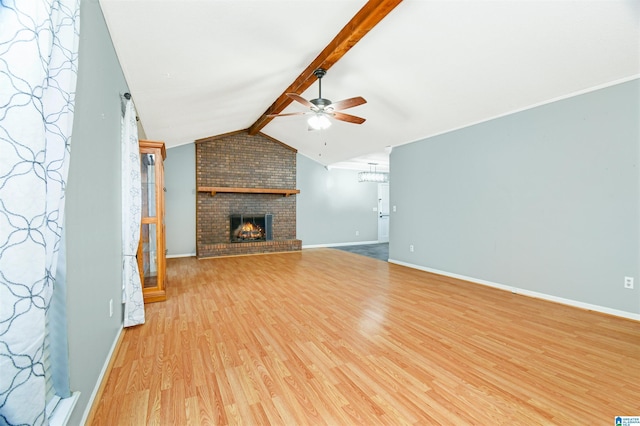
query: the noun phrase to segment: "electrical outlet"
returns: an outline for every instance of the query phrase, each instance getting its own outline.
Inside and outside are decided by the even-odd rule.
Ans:
[[[633,289],[634,287],[634,278],[632,277],[625,277],[624,280],[624,287],[627,289]]]
[[[396,212],[397,210],[395,204],[392,208],[393,212]]]
[[[109,304],[109,317],[113,317],[113,299],[110,299]]]
[[[356,237],[357,236],[359,236],[359,232],[357,229],[355,232]]]
[[[414,252],[414,246],[412,243],[409,247],[410,252]]]

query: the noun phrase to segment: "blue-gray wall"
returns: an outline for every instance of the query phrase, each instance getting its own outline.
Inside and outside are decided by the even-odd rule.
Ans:
[[[68,327],[71,389],[82,393],[70,420],[69,425],[79,425],[91,395],[95,388],[110,351],[122,327],[121,288],[121,228],[120,141],[121,93],[127,92],[128,88],[111,42],[98,2],[94,0],[82,0],[81,5],[81,27],[79,51],[79,66],[72,142],[66,201],[65,231],[67,240],[68,312]],[[114,300],[114,316],[109,318],[109,299]]]
[[[336,169],[328,170],[323,166],[305,156],[297,154],[297,185],[301,192],[297,196],[297,238],[301,240],[304,246],[377,241],[377,212],[372,210],[378,206],[377,183],[360,183],[357,179],[358,171]]]
[[[191,143],[167,150],[167,157],[164,163],[165,169],[165,221],[167,256],[194,256],[196,252],[196,243],[195,239],[196,227],[196,196],[195,167],[195,144]]]
[[[635,314],[640,313],[639,283],[634,290],[624,289],[623,278],[631,275],[638,284],[640,256],[639,81],[635,80],[396,148],[391,155],[390,203],[398,208],[390,215],[390,260],[582,303]]]

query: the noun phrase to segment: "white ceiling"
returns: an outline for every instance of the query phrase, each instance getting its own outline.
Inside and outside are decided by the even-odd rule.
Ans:
[[[261,132],[295,148],[301,153],[327,166],[356,168],[373,160],[384,170],[388,147],[401,145],[597,88],[640,76],[640,3],[636,0],[569,1],[565,0],[451,1],[405,0],[330,69],[323,80],[322,95],[334,101],[361,95],[369,102],[345,112],[368,119],[362,126],[335,121],[329,130],[309,132],[304,117],[279,117],[271,121]],[[169,148],[203,138],[249,128],[314,59],[366,2],[357,0],[100,0],[104,15],[147,138],[164,141]],[[318,97],[316,82],[302,96],[308,99]],[[305,107],[294,102],[284,112],[303,111]]]

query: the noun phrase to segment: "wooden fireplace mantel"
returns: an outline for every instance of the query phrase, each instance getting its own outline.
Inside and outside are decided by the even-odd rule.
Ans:
[[[209,192],[213,197],[218,193],[244,193],[267,194],[275,194],[282,195],[286,197],[291,195],[300,193],[300,189],[285,189],[263,188],[251,188],[229,187],[198,187],[198,192]]]

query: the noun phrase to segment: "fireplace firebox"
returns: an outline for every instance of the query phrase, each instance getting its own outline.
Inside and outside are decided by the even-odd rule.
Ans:
[[[272,231],[273,227],[273,214],[258,215],[236,214],[230,215],[230,241],[236,243],[262,241],[269,241],[273,239]]]

